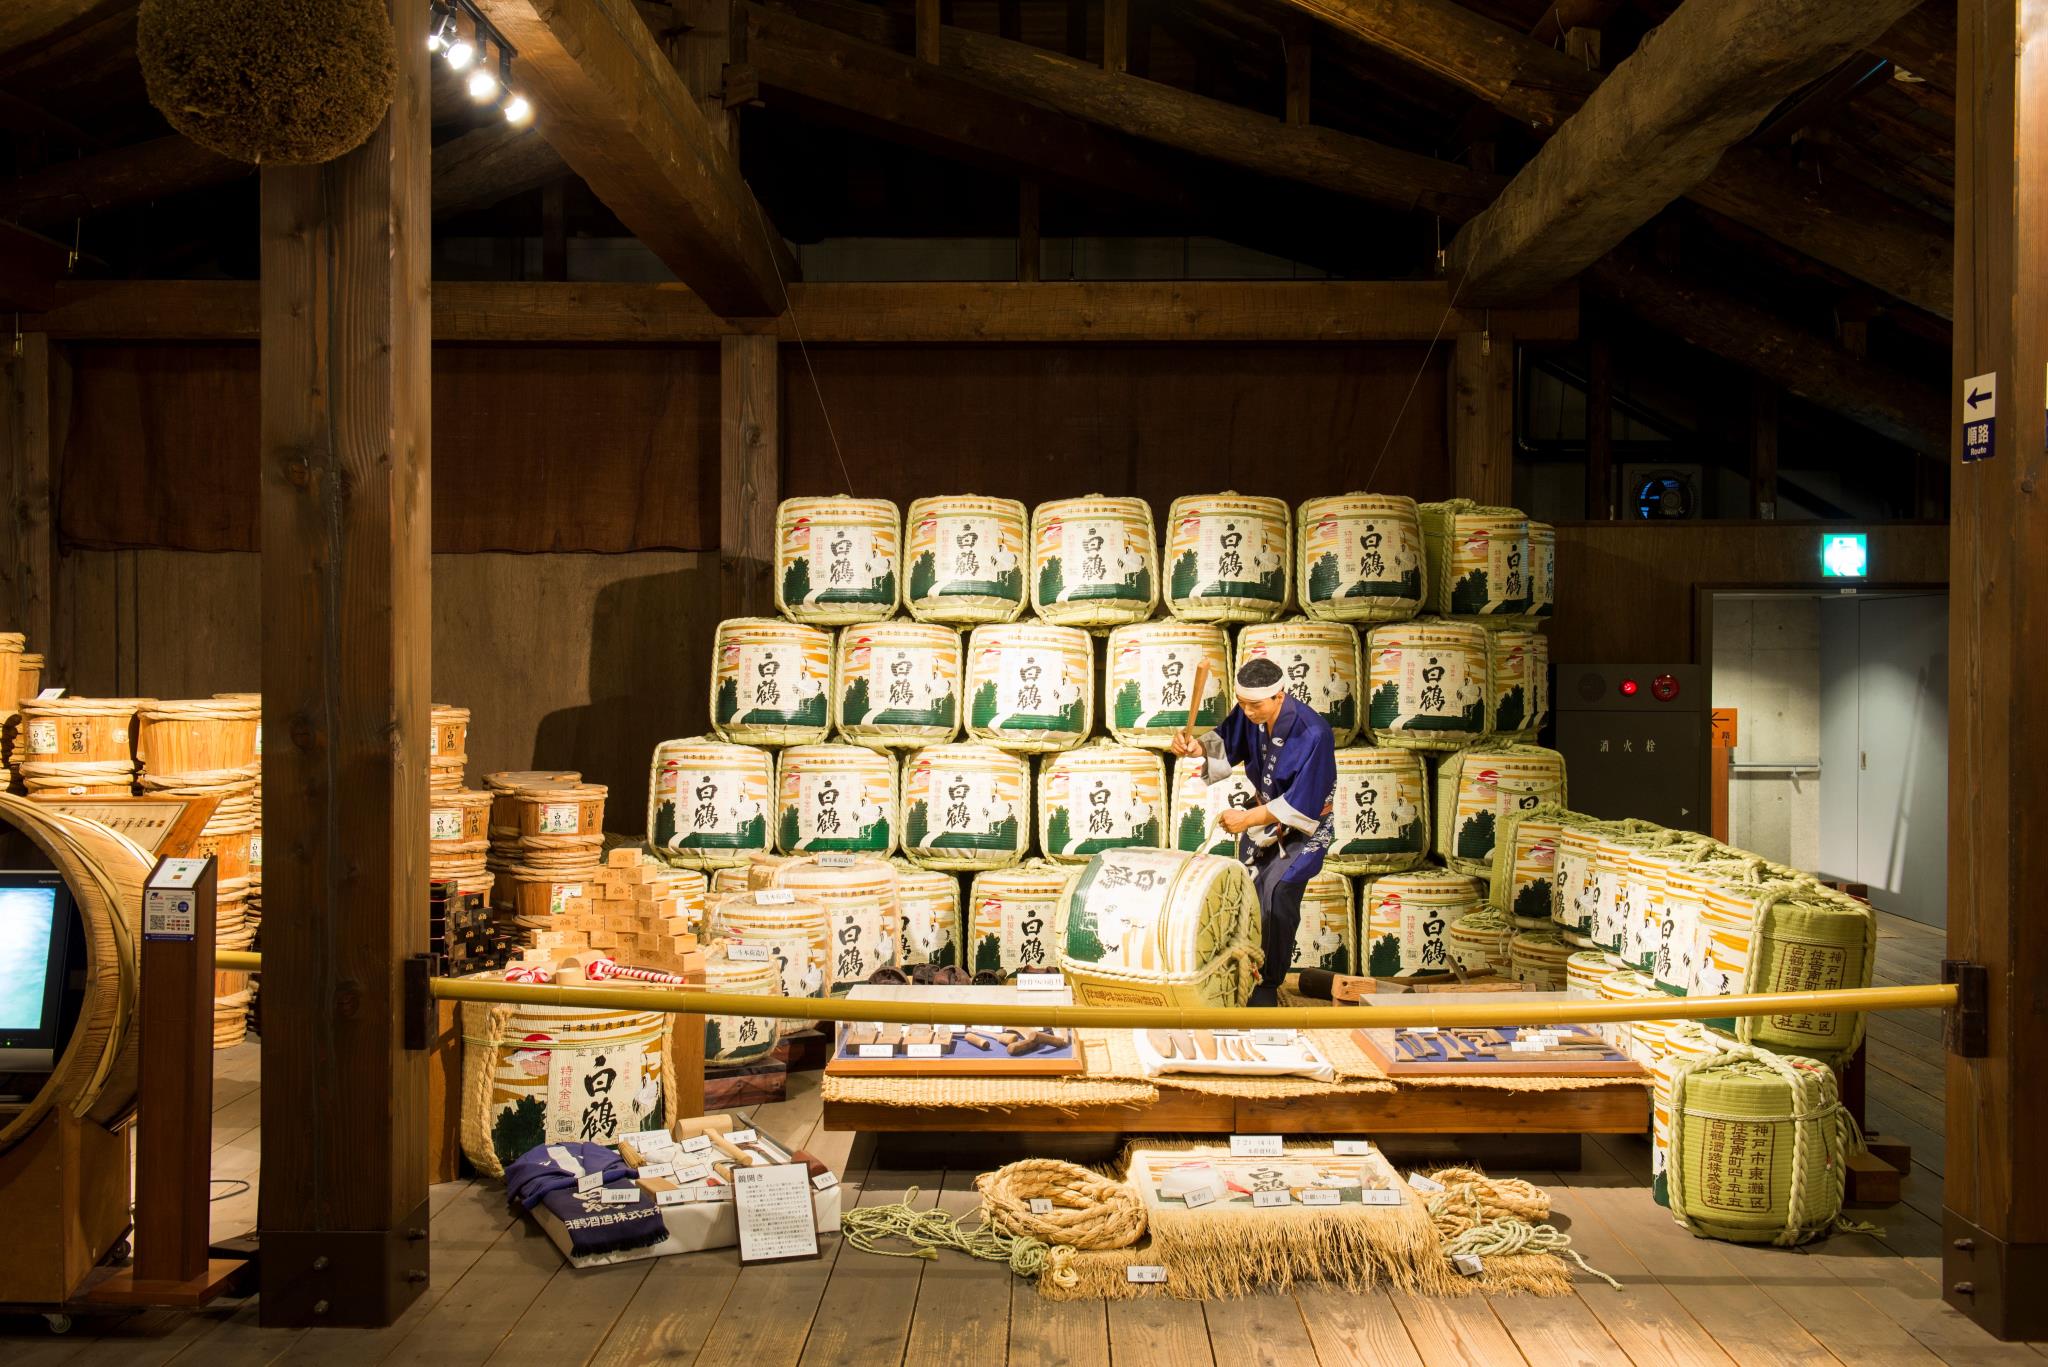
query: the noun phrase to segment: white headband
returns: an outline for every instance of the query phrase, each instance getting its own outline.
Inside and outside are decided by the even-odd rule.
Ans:
[[[1236,685],[1236,695],[1242,701],[1263,701],[1279,695],[1283,690],[1283,681],[1277,681],[1268,686],[1254,687],[1241,684]]]

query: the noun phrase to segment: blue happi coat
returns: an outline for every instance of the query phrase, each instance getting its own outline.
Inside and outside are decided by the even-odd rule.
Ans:
[[[1278,823],[1278,850],[1273,850],[1270,829],[1263,843],[1250,830],[1239,837],[1239,854],[1247,863],[1262,866],[1259,882],[1305,883],[1319,872],[1333,837],[1331,809],[1336,777],[1333,733],[1321,714],[1289,695],[1270,729],[1251,722],[1240,708],[1234,708],[1218,728],[1202,738],[1205,750],[1205,782],[1222,781],[1235,764],[1242,764],[1261,804],[1267,806]]]

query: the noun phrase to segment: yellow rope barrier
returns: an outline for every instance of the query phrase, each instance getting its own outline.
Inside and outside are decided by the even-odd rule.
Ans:
[[[1509,1005],[1429,1000],[1370,1006],[1157,1009],[1038,1005],[1025,998],[993,1005],[773,997],[667,989],[516,984],[477,978],[435,978],[430,991],[437,999],[580,1008],[903,1024],[999,1024],[1040,1027],[1171,1029],[1260,1028],[1496,1028],[1508,1026],[1706,1019],[1808,1012],[1858,1012],[1950,1007],[1957,1001],[1957,987],[1947,984],[1619,1001],[1567,1000]],[[260,971],[261,955],[223,952],[215,958],[222,967]],[[1436,998],[1450,994],[1414,994],[1418,998]]]

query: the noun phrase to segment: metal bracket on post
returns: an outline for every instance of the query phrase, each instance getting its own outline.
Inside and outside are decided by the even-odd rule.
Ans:
[[[432,955],[416,954],[403,961],[403,1046],[408,1051],[423,1052],[432,1048],[437,1031],[437,1010],[430,986],[433,966]]]
[[[1958,989],[1957,1002],[1946,1011],[1944,1019],[1944,1042],[1948,1052],[1961,1058],[1981,1058],[1989,1055],[1988,974],[1987,966],[1966,960],[1943,959],[1941,982],[1955,984]]]

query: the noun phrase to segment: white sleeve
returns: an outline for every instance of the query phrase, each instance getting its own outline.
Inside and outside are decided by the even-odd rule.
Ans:
[[[1306,834],[1314,834],[1320,822],[1298,812],[1282,798],[1275,797],[1265,804],[1269,813],[1278,821]]]
[[[1229,777],[1232,766],[1227,756],[1222,738],[1214,731],[1209,731],[1199,738],[1204,750],[1204,765],[1203,780],[1208,783],[1220,782]]]

